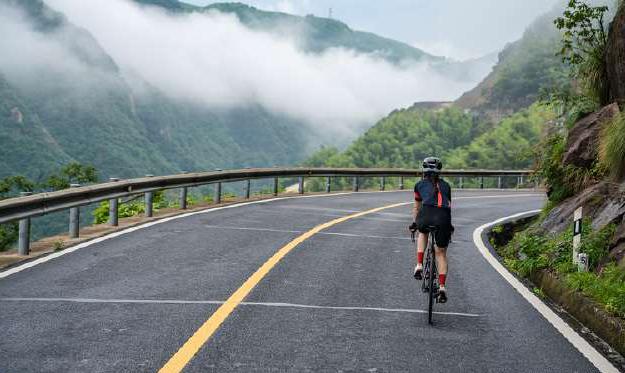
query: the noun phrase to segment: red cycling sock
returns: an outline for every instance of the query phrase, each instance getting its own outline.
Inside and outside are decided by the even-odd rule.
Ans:
[[[424,253],[422,252],[418,252],[417,255],[417,260],[418,264],[423,264]]]
[[[446,276],[446,274],[439,274],[439,283],[441,286],[445,286]]]

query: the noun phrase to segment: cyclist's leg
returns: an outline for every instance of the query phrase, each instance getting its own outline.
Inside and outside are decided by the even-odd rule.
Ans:
[[[428,243],[428,233],[418,232],[417,246],[416,253],[417,265],[415,266],[414,275],[415,279],[420,280],[423,278],[423,269],[424,253]]]
[[[435,249],[435,254],[439,277],[439,294],[438,301],[441,303],[445,303],[447,300],[446,283],[446,279],[448,271],[447,256],[447,247],[438,247],[438,245]]]
[[[424,253],[428,243],[428,236],[430,236],[426,233],[419,232],[418,234],[417,247],[417,263],[419,264],[423,264],[423,259]]]
[[[447,272],[448,268],[447,259],[447,247],[438,247],[438,245],[435,249],[437,267],[439,275],[439,283],[441,287],[445,286]]]

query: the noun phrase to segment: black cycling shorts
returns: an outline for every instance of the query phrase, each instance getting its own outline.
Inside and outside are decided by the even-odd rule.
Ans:
[[[438,227],[435,237],[437,247],[447,248],[449,244],[453,230],[451,222],[451,210],[446,208],[441,208],[427,205],[423,205],[419,211],[416,222],[418,231],[425,234],[429,233],[428,226],[434,226]]]

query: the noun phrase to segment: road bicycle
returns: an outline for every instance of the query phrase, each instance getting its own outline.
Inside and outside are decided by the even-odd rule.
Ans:
[[[439,290],[438,277],[438,272],[435,257],[435,246],[436,244],[435,239],[438,228],[435,226],[429,226],[425,228],[429,231],[428,243],[425,252],[425,258],[423,270],[423,278],[421,288],[423,292],[428,294],[428,322],[431,326],[432,324],[433,304],[438,301]],[[416,242],[415,237],[416,231],[411,231],[412,243]]]

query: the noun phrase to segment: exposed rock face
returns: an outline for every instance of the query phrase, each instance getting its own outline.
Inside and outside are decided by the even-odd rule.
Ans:
[[[625,105],[625,6],[621,6],[611,25],[610,29],[606,56],[607,68],[610,90],[610,100],[619,102],[621,105]]]
[[[602,228],[611,223],[619,225],[610,246],[610,255],[604,260],[603,264],[615,261],[625,269],[625,184],[618,184],[606,182],[602,182],[588,188],[579,194],[564,201],[552,210],[541,224],[541,228],[552,233],[560,233],[569,228],[573,222],[574,211],[579,207],[583,207],[584,218],[590,219],[592,228],[596,230]]]
[[[577,195],[566,200],[561,203],[551,211],[541,224],[542,228],[553,233],[561,233],[573,223],[573,213],[579,206],[583,207],[585,218],[590,218],[593,229],[599,229],[610,223],[620,223],[625,213],[625,190],[623,185],[605,182],[601,182],[590,187]]]
[[[586,168],[591,168],[597,159],[598,151],[598,141],[600,133],[605,123],[619,113],[619,108],[617,104],[611,104],[594,113],[587,116],[578,121],[571,130],[568,135],[566,149],[563,159],[564,165],[573,165]]]

